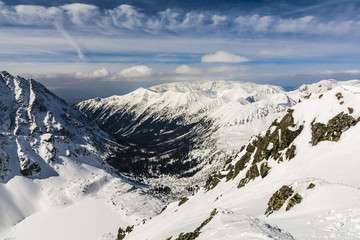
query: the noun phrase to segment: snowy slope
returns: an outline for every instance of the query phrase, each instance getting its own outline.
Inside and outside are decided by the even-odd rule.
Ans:
[[[98,239],[110,232],[109,239],[114,239],[119,226],[126,226],[135,224],[159,211],[163,203],[160,199],[156,199],[147,194],[147,189],[135,183],[130,182],[117,174],[115,170],[107,164],[106,160],[120,150],[121,146],[114,142],[112,138],[87,119],[79,112],[75,110],[36,81],[24,79],[18,76],[13,76],[3,71],[0,75],[0,211],[0,239]]]
[[[196,185],[202,184],[209,173],[222,165],[224,160],[245,143],[250,135],[256,134],[296,102],[288,97],[282,88],[275,86],[236,82],[218,81],[209,81],[207,82],[188,82],[163,84],[146,89],[142,88],[123,96],[114,96],[102,99],[98,98],[80,102],[76,107],[96,122],[105,131],[116,136],[119,142],[128,146],[127,150],[120,154],[110,162],[114,167],[149,184],[177,195],[183,194],[183,188],[192,189]]]
[[[358,144],[360,140],[360,109],[357,105],[360,101],[360,87],[356,84],[340,84],[331,90],[318,94],[313,93],[308,99],[304,99],[290,111],[273,123],[269,129],[252,138],[234,159],[230,159],[221,171],[214,175],[206,188],[202,188],[186,201],[172,203],[159,215],[134,229],[125,239],[176,239],[180,236],[198,235],[196,239],[360,239],[360,179],[358,174],[360,167]],[[215,208],[217,213],[210,217]],[[287,192],[280,189],[288,189]]]

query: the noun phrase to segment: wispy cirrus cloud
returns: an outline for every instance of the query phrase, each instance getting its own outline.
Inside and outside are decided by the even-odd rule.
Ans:
[[[358,35],[360,28],[360,21],[356,19],[324,19],[310,15],[299,17],[280,17],[276,15],[262,15],[258,14],[242,15],[238,16],[234,14],[227,16],[222,15],[215,12],[203,11],[192,11],[186,12],[174,9],[168,9],[164,11],[160,11],[155,14],[146,14],[132,5],[124,4],[118,6],[112,9],[101,9],[97,6],[89,4],[72,3],[57,7],[47,7],[32,5],[23,5],[9,6],[0,1],[0,25],[38,26],[48,27],[54,25],[54,22],[60,23],[68,28],[83,32],[95,31],[96,32],[110,34],[120,34],[124,31],[130,31],[134,33],[147,33],[154,34],[181,33],[202,34],[216,33],[226,36],[232,35],[243,36],[265,34],[289,34],[314,35],[345,34]]]

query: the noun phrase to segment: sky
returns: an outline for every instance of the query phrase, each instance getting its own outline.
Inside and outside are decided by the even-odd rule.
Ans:
[[[249,0],[245,1],[235,0],[132,0],[128,1],[116,0],[80,0],[76,1],[62,0],[0,0],[0,62],[1,70],[37,80],[71,103],[89,98],[125,94],[139,87],[148,87],[161,83],[177,81],[225,80],[252,82],[279,85],[287,89],[329,78],[340,80],[360,79],[360,1],[356,0],[295,0],[289,1]]]

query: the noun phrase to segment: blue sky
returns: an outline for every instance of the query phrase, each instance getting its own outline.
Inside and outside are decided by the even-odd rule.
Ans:
[[[163,82],[201,80],[226,80],[249,81],[293,87],[327,78],[334,78],[339,80],[360,79],[360,48],[359,44],[360,30],[360,2],[356,0],[298,1],[227,1],[211,0],[207,1],[147,0],[120,1],[114,0],[69,1],[65,0],[52,1],[38,0],[2,0],[0,4],[0,66],[11,73],[33,78],[38,80],[70,102],[92,97],[126,93],[138,87],[146,87]]]

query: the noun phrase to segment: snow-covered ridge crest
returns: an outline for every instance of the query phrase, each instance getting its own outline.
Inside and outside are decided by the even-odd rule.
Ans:
[[[309,94],[314,93],[314,94],[321,93],[328,91],[337,87],[344,86],[360,86],[360,80],[355,80],[357,79],[345,81],[340,81],[333,79],[325,79],[318,82],[311,84],[304,84],[299,87],[294,91],[289,93],[293,93],[298,92],[305,94]]]
[[[237,102],[243,105],[263,99],[266,95],[274,95],[283,93],[285,91],[279,86],[261,85],[253,83],[248,83],[225,81],[206,81],[204,82],[180,82],[157,85],[148,89],[140,88],[128,94],[121,96],[114,96],[102,99],[100,98],[85,100],[77,105],[80,109],[85,107],[90,108],[98,108],[102,106],[111,106],[114,112],[125,107],[138,116],[142,114],[147,110],[158,111],[166,109],[172,109],[175,115],[176,110],[182,110],[179,114],[184,113],[189,114],[195,114],[199,112],[206,112],[224,104]]]

